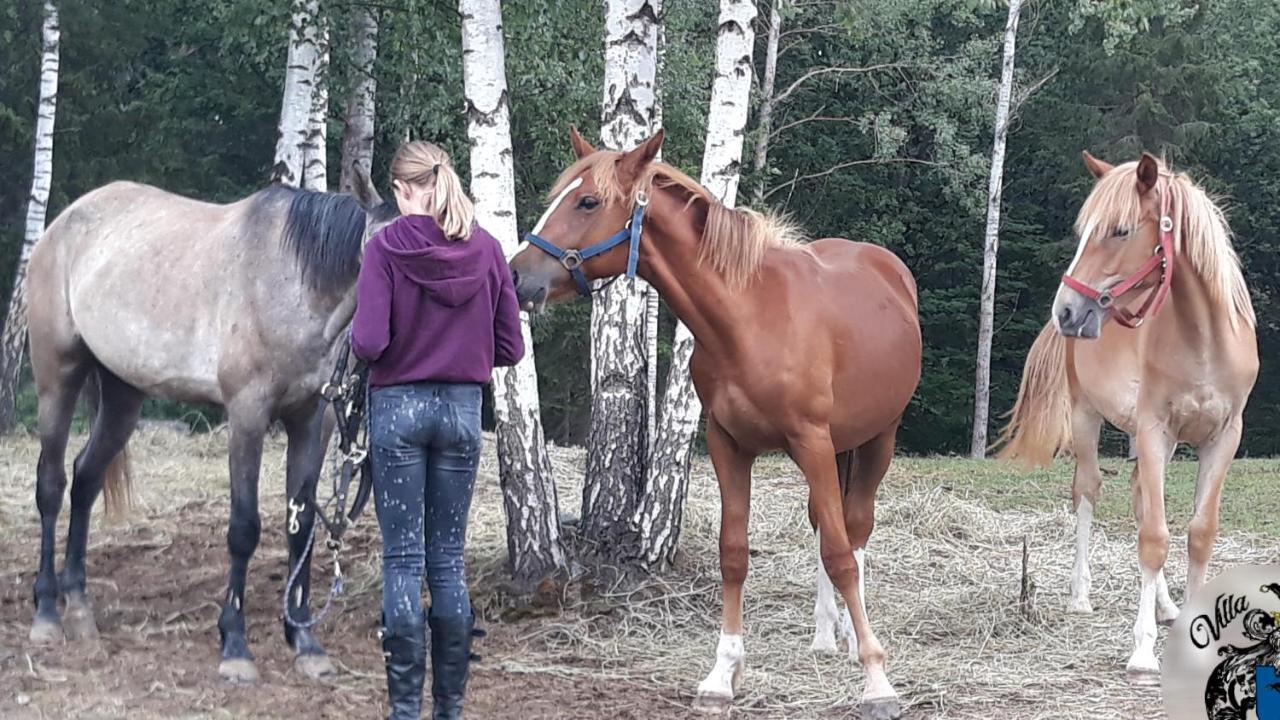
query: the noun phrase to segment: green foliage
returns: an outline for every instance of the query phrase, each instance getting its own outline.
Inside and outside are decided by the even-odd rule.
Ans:
[[[1006,161],[992,384],[993,416],[1012,406],[1025,353],[1045,319],[1058,278],[1074,248],[1072,221],[1092,182],[1078,159],[1082,148],[1117,162],[1154,150],[1226,197],[1259,314],[1263,373],[1246,417],[1246,453],[1280,453],[1280,380],[1266,360],[1280,353],[1275,304],[1280,301],[1280,142],[1280,88],[1271,80],[1280,45],[1280,7],[1266,0],[1233,0],[1211,4],[1169,0],[1035,0],[1024,7],[1019,32],[1014,116]],[[904,423],[900,446],[913,453],[964,452],[968,447],[988,162],[1006,5],[988,0],[827,0],[784,4],[778,92],[819,67],[864,68],[862,72],[832,72],[800,82],[775,111],[768,167],[743,176],[741,202],[766,192],[764,204],[793,214],[813,237],[845,237],[883,244],[901,255],[918,278],[925,345],[925,377]],[[115,178],[135,179],[213,201],[239,198],[264,184],[275,146],[290,5],[266,0],[120,0],[110,3],[64,3],[62,68],[51,217],[82,193]],[[588,0],[524,0],[503,4],[519,226],[533,225],[556,174],[572,160],[565,132],[573,123],[594,139],[600,118],[604,10]],[[404,0],[376,6],[381,20],[375,177],[384,188],[388,160],[405,136],[433,140],[448,149],[465,177],[469,163],[457,12],[453,3]],[[5,287],[21,238],[30,168],[39,58],[40,3],[0,0],[0,287]],[[667,138],[663,158],[696,176],[699,172],[713,69],[717,7],[704,0],[667,0],[666,48],[661,80]],[[564,307],[535,323],[543,415],[548,437],[564,442],[583,439],[589,405],[588,303]],[[330,169],[335,184],[346,94],[351,85],[349,4],[324,1],[332,27]],[[147,413],[182,417],[187,407],[150,404]],[[756,75],[763,74],[764,21],[757,26]],[[752,119],[744,168],[760,131]],[[1025,89],[1050,79],[1030,98]]]

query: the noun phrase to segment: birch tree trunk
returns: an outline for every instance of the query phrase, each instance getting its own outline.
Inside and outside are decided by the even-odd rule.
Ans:
[[[26,286],[27,264],[33,247],[44,231],[53,167],[53,132],[55,123],[60,56],[60,28],[57,8],[51,0],[45,0],[42,30],[42,49],[32,182],[23,240],[0,344],[0,433],[10,433],[16,426],[16,403],[27,331],[26,306]]]
[[[355,47],[353,53],[355,80],[345,109],[343,141],[339,192],[352,193],[357,168],[365,177],[371,177],[375,124],[375,103],[377,84],[374,72],[378,46],[378,19],[376,10],[368,6],[356,6],[352,11]]]
[[[971,456],[976,459],[984,459],[988,442],[988,423],[990,395],[990,366],[994,321],[994,298],[995,294],[1003,168],[1013,79],[1015,48],[1018,19],[1023,0],[1010,0],[1004,40],[1001,78],[998,92],[991,167],[990,172],[981,298],[975,391],[975,405],[971,451]]]
[[[664,395],[662,421],[657,431],[644,488],[631,522],[639,536],[641,564],[653,570],[661,569],[673,561],[679,538],[683,507],[687,489],[691,449],[701,410],[688,367],[694,348],[694,338],[682,321],[677,323],[672,362]],[[754,35],[752,24],[756,15],[754,0],[721,0],[716,51],[716,71],[708,117],[701,181],[724,205],[735,206],[750,100]]]
[[[314,81],[311,106],[308,118],[305,144],[303,188],[323,192],[328,191],[327,160],[327,125],[329,100],[328,85],[328,72],[330,49],[330,34],[327,21],[322,15],[316,18],[317,32],[317,51],[313,75]]]
[[[753,156],[753,170],[759,182],[755,192],[755,200],[758,204],[763,201],[764,189],[767,183],[764,171],[767,167],[768,151],[772,126],[772,115],[774,103],[778,47],[781,28],[781,19],[778,7],[783,0],[771,0],[764,70],[761,89],[761,96],[756,143]]]
[[[606,560],[628,556],[627,526],[644,482],[650,437],[646,436],[652,404],[648,402],[650,358],[647,325],[649,293],[655,292],[643,280],[622,278],[595,296],[592,311],[592,405],[586,473],[583,492],[581,534],[597,545]],[[606,0],[605,67],[601,138],[605,147],[617,150],[631,150],[655,131],[658,30],[662,15],[661,0]]]
[[[319,0],[294,0],[292,18],[289,31],[289,43],[278,138],[272,175],[273,179],[286,185],[297,187],[304,185],[304,173],[307,166],[309,141],[315,130],[310,123],[316,103],[315,88],[317,81],[316,72],[320,57]]]
[[[510,568],[517,583],[531,590],[540,580],[567,569],[560,532],[558,500],[540,421],[537,380],[527,314],[522,313],[522,328],[527,354],[516,367],[495,369],[493,378],[500,478],[504,495]],[[518,251],[509,103],[505,73],[504,43],[499,0],[460,0],[464,81],[470,146],[471,189],[476,205],[478,222],[497,237],[508,257]]]

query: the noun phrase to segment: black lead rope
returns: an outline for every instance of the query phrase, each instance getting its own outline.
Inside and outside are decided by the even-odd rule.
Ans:
[[[367,366],[358,359],[352,372],[348,374],[350,340],[345,339],[330,380],[321,390],[322,396],[332,404],[335,413],[341,463],[339,471],[333,481],[331,497],[321,505],[316,500],[315,488],[308,497],[305,487],[288,501],[288,531],[291,538],[301,531],[299,516],[311,503],[315,514],[303,554],[290,572],[285,588],[282,604],[284,621],[291,627],[308,630],[323,620],[335,598],[342,594],[344,582],[340,559],[344,535],[350,524],[359,517],[371,493],[371,469],[367,461]],[[317,524],[324,524],[329,536],[325,546],[332,552],[333,580],[325,604],[311,620],[294,620],[289,605],[290,595],[294,592],[299,574],[308,562],[313,550]],[[358,473],[360,479],[350,511],[347,507],[351,483]]]

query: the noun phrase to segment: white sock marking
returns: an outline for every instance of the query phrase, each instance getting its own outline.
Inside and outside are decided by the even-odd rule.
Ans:
[[[1068,611],[1075,612],[1093,612],[1090,601],[1091,575],[1089,564],[1089,549],[1093,511],[1092,503],[1086,498],[1082,498],[1077,508],[1077,528],[1075,560],[1071,583],[1071,598]]]
[[[745,653],[742,635],[727,634],[721,631],[717,649],[716,663],[710,673],[698,686],[698,696],[732,699],[735,693],[735,678],[741,675]]]

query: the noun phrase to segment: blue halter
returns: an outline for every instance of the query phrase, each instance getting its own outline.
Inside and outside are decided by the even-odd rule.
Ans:
[[[639,248],[644,214],[648,201],[648,196],[641,192],[636,199],[636,205],[630,220],[624,228],[602,241],[580,250],[559,248],[547,240],[531,232],[525,235],[525,240],[558,260],[571,275],[581,296],[588,298],[591,294],[590,286],[581,268],[583,263],[616,247],[629,240],[629,252],[626,273],[627,278],[636,278]]]

